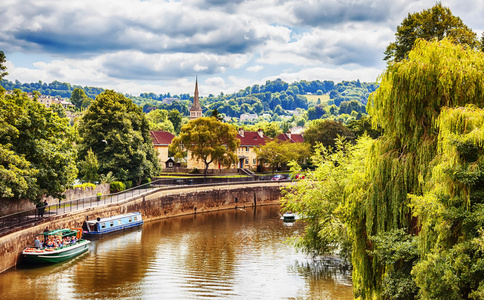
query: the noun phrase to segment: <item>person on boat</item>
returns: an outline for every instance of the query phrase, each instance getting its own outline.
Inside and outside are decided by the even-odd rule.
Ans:
[[[76,237],[72,237],[71,242],[71,244],[75,244],[77,240]]]
[[[38,237],[36,237],[34,243],[34,247],[38,249],[42,248],[41,242]]]

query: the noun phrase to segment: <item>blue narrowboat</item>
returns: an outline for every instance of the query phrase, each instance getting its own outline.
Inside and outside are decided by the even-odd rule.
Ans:
[[[134,212],[105,218],[97,218],[97,220],[91,220],[85,221],[82,227],[83,231],[83,237],[88,239],[93,238],[98,238],[103,236],[107,234],[118,232],[123,230],[140,226],[144,223],[140,212]]]

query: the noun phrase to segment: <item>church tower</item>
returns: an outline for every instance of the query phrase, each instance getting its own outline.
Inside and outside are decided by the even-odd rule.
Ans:
[[[190,108],[190,120],[193,120],[197,118],[202,117],[202,109],[199,102],[198,82],[198,78],[197,77],[196,82],[194,96],[193,104]]]

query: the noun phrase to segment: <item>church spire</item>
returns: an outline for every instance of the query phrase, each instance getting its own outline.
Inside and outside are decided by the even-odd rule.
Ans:
[[[199,102],[198,82],[198,78],[196,78],[195,90],[194,95],[193,105],[190,108],[190,120],[195,119],[202,116],[202,109]]]

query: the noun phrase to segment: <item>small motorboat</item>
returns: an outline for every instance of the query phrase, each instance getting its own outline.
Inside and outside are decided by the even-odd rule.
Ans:
[[[44,232],[36,236],[36,240],[37,247],[28,247],[22,251],[22,255],[26,263],[31,264],[45,264],[61,262],[72,258],[88,251],[89,247],[90,241],[82,239],[82,230],[79,228],[73,228],[69,229],[60,229]],[[58,245],[54,246],[49,243],[54,240],[63,241]]]
[[[83,236],[88,239],[99,238],[107,234],[113,233],[136,227],[143,225],[143,220],[140,212],[135,212],[104,218],[98,218],[95,220],[84,221],[82,228],[83,230]]]
[[[296,220],[296,215],[290,211],[286,211],[288,212],[285,212],[281,218],[284,222],[292,222]]]

